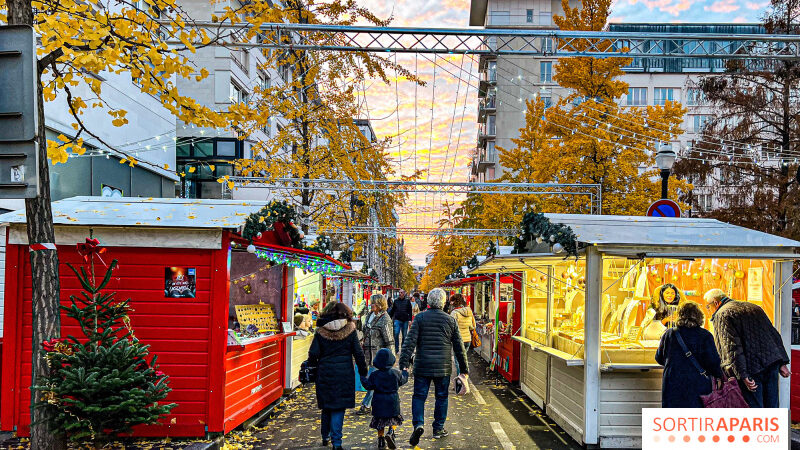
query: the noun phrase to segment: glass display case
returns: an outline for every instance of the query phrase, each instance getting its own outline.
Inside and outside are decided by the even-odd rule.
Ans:
[[[762,260],[709,258],[683,259],[656,258],[634,259],[608,257],[603,259],[600,323],[601,364],[655,364],[654,356],[662,334],[667,328],[675,326],[678,308],[686,301],[694,301],[705,307],[703,295],[711,289],[722,289],[729,297],[759,305],[774,322],[774,261]],[[555,351],[565,358],[582,359],[585,340],[584,329],[586,274],[585,259],[539,264],[529,263],[530,268],[525,271],[525,292],[524,331],[521,336],[532,343]],[[704,327],[713,330],[708,316]]]

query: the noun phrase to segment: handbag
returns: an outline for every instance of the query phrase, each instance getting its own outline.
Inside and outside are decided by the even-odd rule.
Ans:
[[[712,383],[712,392],[707,395],[701,395],[701,400],[705,408],[750,408],[746,401],[745,401],[737,381],[735,378],[729,378],[719,390],[714,381],[699,364],[687,347],[680,334],[680,330],[676,329],[675,335],[680,346],[685,355],[700,373],[707,379],[711,379]]]
[[[308,360],[302,362],[300,367],[299,378],[300,383],[307,384],[316,382],[317,378],[317,367],[310,364]]]
[[[743,396],[737,380],[732,377],[723,383],[722,387],[718,389],[716,386],[717,383],[712,383],[712,392],[707,395],[701,395],[701,400],[706,408],[750,408]]]
[[[475,328],[474,328],[472,329],[471,330],[471,344],[473,348],[477,348],[481,347],[482,342],[480,336]]]

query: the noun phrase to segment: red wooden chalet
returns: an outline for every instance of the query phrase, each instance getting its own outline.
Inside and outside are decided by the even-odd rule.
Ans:
[[[67,305],[70,294],[79,294],[80,285],[65,263],[84,264],[83,258],[76,252],[76,244],[92,234],[107,250],[102,259],[118,259],[120,264],[107,288],[121,299],[131,298],[130,322],[136,336],[158,356],[159,369],[169,375],[172,391],[165,401],[179,405],[159,425],[136,427],[135,436],[196,436],[228,432],[281,398],[291,364],[286,360],[292,328],[283,329],[282,322],[291,322],[291,290],[287,280],[294,268],[332,272],[343,270],[341,264],[321,254],[286,247],[281,231],[263,233],[253,254],[246,250],[248,244],[238,233],[248,216],[260,210],[266,202],[222,200],[156,199],[76,197],[52,203],[58,252],[62,304]],[[0,215],[0,223],[8,224],[5,305],[5,334],[0,391],[0,429],[28,436],[30,419],[31,349],[41,347],[32,343],[31,275],[24,211]],[[247,336],[234,332],[237,321],[235,305],[273,304],[278,329]],[[75,323],[62,316],[62,335],[81,335]]]

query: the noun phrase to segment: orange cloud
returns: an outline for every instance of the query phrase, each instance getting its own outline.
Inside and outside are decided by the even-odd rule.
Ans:
[[[704,7],[705,10],[717,13],[728,13],[736,11],[740,9],[740,5],[736,4],[736,0],[718,0],[713,3],[709,6]]]

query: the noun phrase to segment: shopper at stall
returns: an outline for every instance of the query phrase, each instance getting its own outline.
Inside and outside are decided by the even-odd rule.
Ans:
[[[455,355],[461,374],[468,375],[466,353],[455,319],[442,311],[447,294],[438,287],[429,293],[429,310],[419,313],[413,322],[407,339],[403,343],[399,364],[400,370],[405,370],[409,367],[412,356],[416,355],[414,362],[414,391],[412,401],[412,421],[414,428],[409,443],[416,447],[424,431],[424,407],[432,381],[435,389],[435,401],[433,431],[433,438],[444,438],[448,434],[444,427],[447,416],[449,388],[453,354]]]
[[[395,352],[399,354],[400,344],[400,335],[402,334],[403,341],[405,341],[408,332],[409,324],[412,318],[412,310],[411,301],[407,294],[404,290],[400,290],[399,295],[392,306],[390,312],[394,325],[394,332]]]
[[[667,329],[662,336],[655,357],[656,362],[664,366],[662,386],[662,408],[702,408],[703,404],[700,396],[709,394],[712,390],[711,377],[722,380],[723,376],[720,366],[720,358],[714,343],[714,339],[711,333],[703,328],[704,316],[700,306],[694,302],[684,302],[677,312],[676,327]]]
[[[472,330],[474,330],[476,326],[475,318],[472,312],[462,294],[456,293],[449,298],[453,309],[450,314],[456,321],[458,325],[460,335],[464,344],[465,350],[470,348],[472,339]]]
[[[790,360],[783,345],[781,337],[761,307],[754,304],[731,299],[720,289],[711,289],[705,295],[706,308],[712,313],[711,319],[714,329],[714,339],[721,358],[722,369],[729,375],[735,376],[738,380],[744,397],[751,408],[778,408],[778,375],[789,378],[790,372],[788,366]]]
[[[312,323],[310,315],[304,314],[296,314],[294,317],[294,321],[295,329],[297,336],[301,336],[303,337],[307,336],[312,332],[311,327]]]
[[[403,423],[400,407],[400,401],[398,393],[399,387],[407,383],[408,379],[408,371],[401,372],[392,368],[396,359],[390,348],[383,348],[378,351],[372,363],[377,370],[371,372],[369,376],[361,379],[364,387],[375,393],[373,400],[372,419],[369,426],[378,432],[378,449],[389,447],[391,449],[396,448],[395,439],[395,428]],[[386,428],[390,429],[385,433]]]
[[[387,312],[387,302],[386,297],[382,294],[373,294],[370,298],[370,306],[371,310],[366,316],[363,321],[363,334],[362,347],[366,361],[372,361],[381,349],[388,349],[391,353],[394,346],[393,328],[392,321]],[[362,415],[369,413],[369,409],[374,393],[372,390],[368,390],[362,402],[360,407],[356,413]],[[378,369],[372,366],[368,369],[370,374]]]
[[[317,367],[316,393],[318,408],[322,409],[321,418],[322,445],[327,447],[329,440],[335,449],[342,449],[342,431],[345,409],[355,407],[355,375],[353,360],[358,368],[359,374],[364,377],[367,373],[367,367],[362,349],[358,342],[352,311],[347,305],[336,302],[328,313],[320,316],[317,322],[318,329],[314,336],[308,355],[309,366]]]

